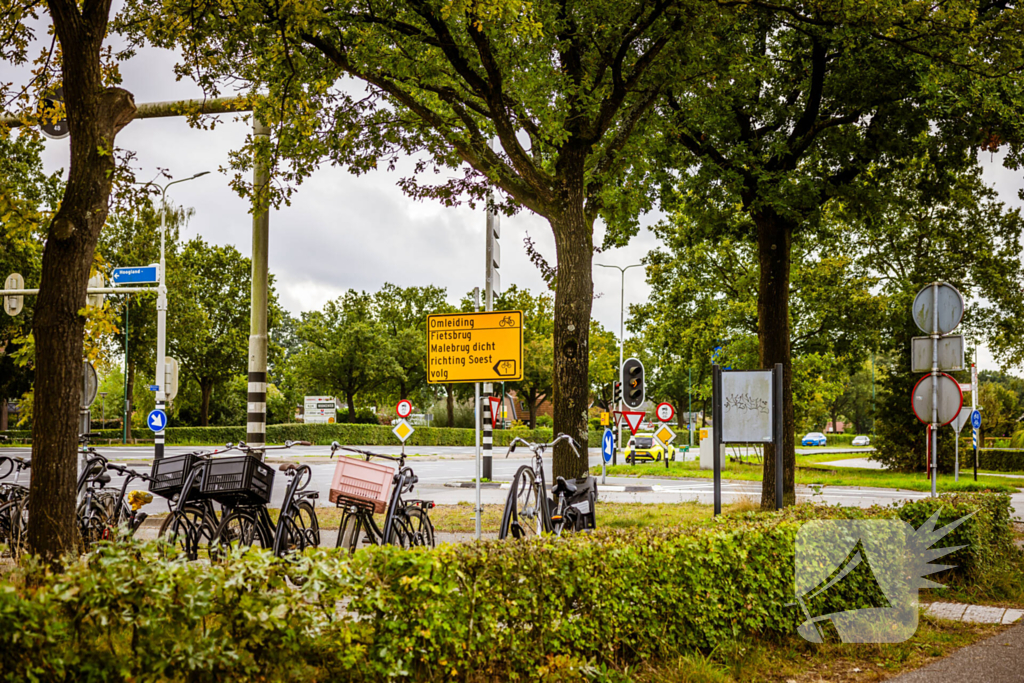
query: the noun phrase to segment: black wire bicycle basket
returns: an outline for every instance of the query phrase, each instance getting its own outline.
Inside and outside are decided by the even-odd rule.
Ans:
[[[273,486],[274,470],[254,455],[211,459],[205,469],[200,490],[202,494],[224,505],[232,506],[241,505],[261,505],[269,503]]]
[[[192,469],[197,459],[194,454],[189,454],[167,457],[153,461],[150,475],[153,479],[149,485],[149,491],[157,495],[170,499],[179,494],[189,473]]]

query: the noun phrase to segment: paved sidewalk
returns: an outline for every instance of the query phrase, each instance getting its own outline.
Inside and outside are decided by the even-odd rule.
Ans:
[[[996,636],[959,650],[951,655],[918,670],[890,679],[890,683],[1018,683],[1024,680],[1024,624],[1020,624]]]

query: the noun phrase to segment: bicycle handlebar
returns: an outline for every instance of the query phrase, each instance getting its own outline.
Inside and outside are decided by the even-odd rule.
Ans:
[[[551,442],[547,443],[531,443],[520,437],[513,438],[505,457],[507,458],[510,453],[514,452],[516,443],[519,442],[523,444],[537,455],[541,455],[546,448],[551,447],[562,441],[568,441],[570,446],[577,457],[581,456],[576,443],[572,436],[562,433]]]

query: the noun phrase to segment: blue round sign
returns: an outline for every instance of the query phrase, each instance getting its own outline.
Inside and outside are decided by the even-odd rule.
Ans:
[[[614,436],[611,428],[606,428],[602,440],[602,453],[605,463],[609,463],[612,461],[614,453]]]
[[[979,410],[974,410],[971,416],[971,421],[973,429],[979,429],[981,426],[981,415]]]
[[[160,410],[152,410],[147,417],[147,426],[154,432],[159,432],[164,430],[167,424],[167,417],[164,411]]]

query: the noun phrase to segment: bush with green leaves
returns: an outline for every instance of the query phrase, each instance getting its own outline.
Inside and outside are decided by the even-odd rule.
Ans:
[[[808,519],[896,517],[915,523],[942,508],[941,521],[976,512],[951,538],[969,546],[962,564],[943,577],[963,582],[1017,558],[1008,523],[1009,497],[974,494],[919,501],[902,508],[860,509],[803,505],[778,513],[745,513],[682,528],[606,530],[570,538],[441,546],[436,549],[369,548],[352,555],[321,549],[284,563],[258,551],[233,554],[221,563],[190,563],[167,557],[167,548],[129,540],[103,545],[57,574],[29,565],[8,575],[0,587],[0,673],[6,680],[79,681],[126,679],[141,681],[293,680],[396,681],[582,680],[584,668],[628,664],[719,645],[736,637],[792,633],[804,617],[794,605],[794,538]],[[854,576],[836,585],[829,600],[857,607],[870,587]],[[298,586],[287,580],[297,575],[306,579]]]

